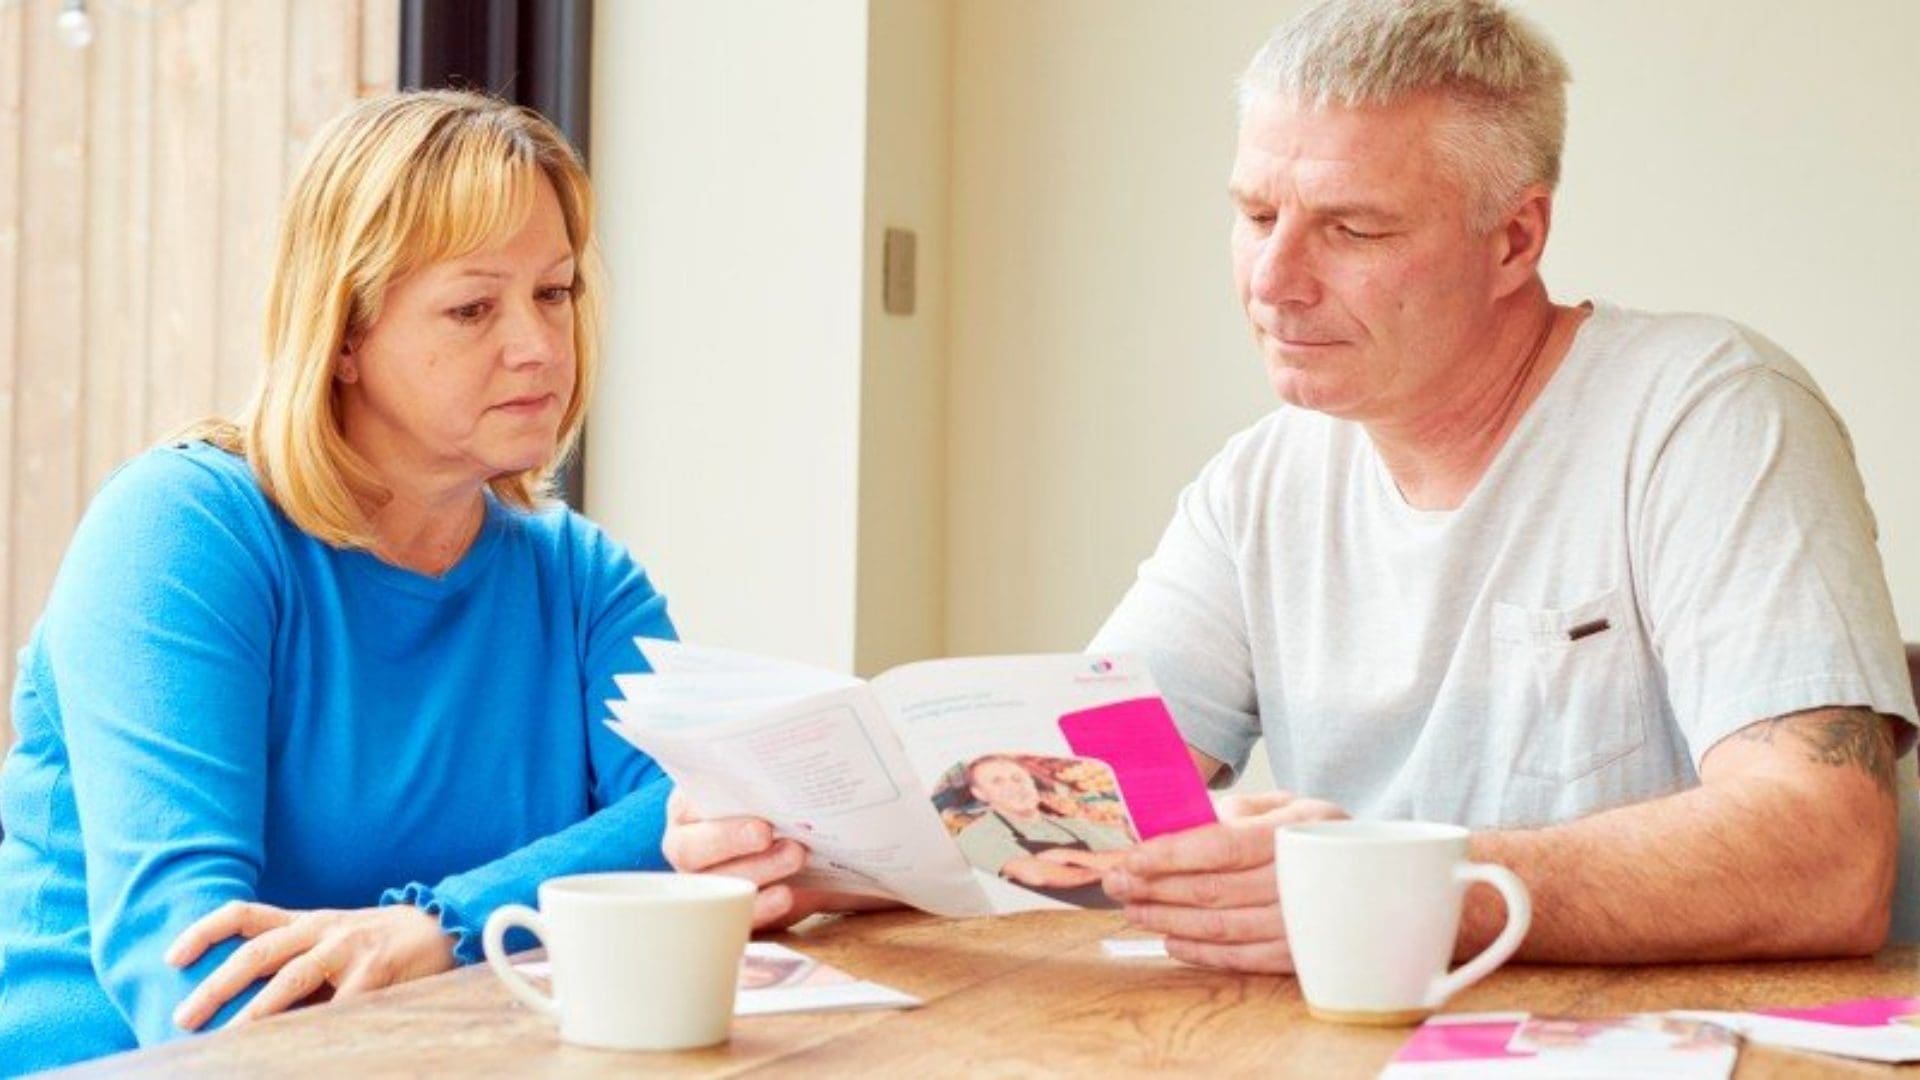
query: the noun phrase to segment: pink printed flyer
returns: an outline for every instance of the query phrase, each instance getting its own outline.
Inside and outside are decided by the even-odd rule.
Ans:
[[[1730,1031],[1711,1023],[1654,1014],[1583,1018],[1533,1017],[1523,1013],[1449,1015],[1432,1018],[1418,1028],[1382,1074],[1383,1080],[1431,1080],[1472,1077],[1605,1078],[1685,1078],[1689,1080],[1724,1080],[1731,1075],[1738,1055],[1737,1037]]]
[[[1920,1062],[1920,998],[1885,998],[1850,1000],[1808,1007],[1776,1007],[1747,1012],[1715,1012],[1693,1011],[1672,1014],[1707,1020],[1728,1027],[1753,1043],[1887,1064]]]

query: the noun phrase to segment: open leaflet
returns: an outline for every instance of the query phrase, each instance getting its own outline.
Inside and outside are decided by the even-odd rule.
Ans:
[[[653,674],[616,677],[623,697],[609,702],[614,730],[658,762],[705,817],[756,815],[808,848],[812,856],[797,885],[887,897],[939,915],[972,916],[1046,908],[1111,906],[1099,883],[1104,870],[1138,840],[1215,820],[1212,805],[1190,756],[1142,663],[1130,657],[1069,654],[936,660],[896,667],[869,682],[812,667],[727,650],[637,638]]]

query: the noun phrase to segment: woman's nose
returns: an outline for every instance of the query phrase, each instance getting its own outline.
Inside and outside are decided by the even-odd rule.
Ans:
[[[570,320],[556,320],[538,306],[532,303],[519,307],[511,313],[504,326],[503,360],[510,367],[538,366],[553,363],[562,355],[572,328]]]

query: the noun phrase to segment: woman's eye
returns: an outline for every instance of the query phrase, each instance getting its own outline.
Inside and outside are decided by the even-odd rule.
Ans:
[[[571,285],[564,286],[552,286],[544,288],[538,294],[541,302],[549,304],[559,304],[571,301],[575,293],[575,287]]]
[[[486,316],[491,309],[491,304],[487,301],[476,301],[449,309],[448,314],[458,322],[467,323],[477,322]]]

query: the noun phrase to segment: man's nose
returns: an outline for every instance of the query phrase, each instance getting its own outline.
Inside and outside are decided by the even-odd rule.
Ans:
[[[1282,220],[1276,223],[1257,250],[1249,289],[1255,299],[1274,307],[1310,306],[1319,299],[1319,284],[1311,238],[1301,224]]]

